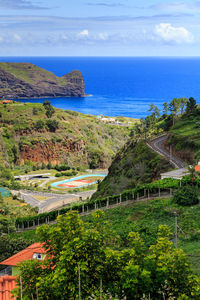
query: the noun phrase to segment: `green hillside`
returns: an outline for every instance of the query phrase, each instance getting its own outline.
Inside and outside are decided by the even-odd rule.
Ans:
[[[30,163],[41,166],[43,164],[47,165],[49,163],[53,165],[64,163],[73,167],[77,166],[94,168],[101,167],[105,168],[109,166],[113,156],[118,150],[127,140],[131,130],[125,126],[115,126],[110,124],[106,124],[100,120],[96,116],[86,115],[76,112],[65,110],[50,108],[38,103],[14,103],[12,104],[0,104],[0,165],[7,166]],[[132,119],[133,124],[136,121]]]
[[[118,194],[124,190],[129,189],[134,187],[140,183],[148,183],[155,179],[159,179],[161,173],[166,171],[170,169],[171,165],[161,156],[157,154],[147,147],[144,141],[137,142],[129,140],[125,145],[116,155],[109,169],[108,175],[98,186],[97,192],[93,195],[93,199],[104,197],[108,195],[113,195]]]
[[[184,115],[180,118],[177,119],[174,126],[171,127],[168,142],[169,145],[172,144],[174,150],[180,158],[182,158],[185,162],[189,163],[193,163],[198,161],[200,158],[200,111],[198,110],[197,109],[197,113],[189,116],[188,115]]]
[[[55,81],[62,83],[62,79],[58,77],[51,72],[44,69],[40,68],[35,65],[28,63],[13,63],[1,62],[0,64],[0,68],[20,79],[27,82],[27,83],[36,84],[40,81],[48,80]]]
[[[108,195],[118,194],[124,190],[134,187],[139,183],[145,183],[150,182],[160,177],[160,174],[173,168],[165,159],[150,149],[144,142],[146,136],[147,140],[151,140],[153,137],[158,136],[164,133],[168,135],[168,140],[164,146],[168,151],[171,145],[173,154],[180,158],[188,164],[195,163],[200,159],[200,108],[196,105],[196,101],[192,98],[188,100],[184,98],[178,99],[174,98],[169,105],[165,103],[164,108],[168,107],[168,114],[164,113],[162,116],[160,111],[155,105],[151,105],[150,108],[151,114],[132,127],[131,138],[126,144],[116,155],[109,169],[108,175],[99,185],[97,191],[93,196],[94,199]],[[182,114],[179,105],[184,104],[185,109],[182,109]]]

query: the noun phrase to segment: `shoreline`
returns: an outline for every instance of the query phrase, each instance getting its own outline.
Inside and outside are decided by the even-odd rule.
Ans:
[[[91,97],[94,95],[90,94],[85,94],[81,96],[50,96],[34,97],[24,97],[16,98],[4,97],[7,98],[3,100],[10,100],[14,101],[27,100],[41,99],[45,98],[43,99],[55,99],[70,98],[76,98],[74,99],[78,98],[78,99],[87,97]]]

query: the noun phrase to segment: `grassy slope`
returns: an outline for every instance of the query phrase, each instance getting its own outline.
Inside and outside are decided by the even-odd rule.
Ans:
[[[171,168],[170,164],[162,157],[158,155],[146,146],[146,144],[142,141],[136,143],[133,141],[129,141],[117,154],[110,167],[108,175],[99,185],[97,192],[94,194],[93,198],[98,198],[110,195],[118,194],[122,191],[131,188],[135,187],[139,183],[146,183],[150,182],[154,179],[158,179],[160,174],[161,173]]]
[[[145,243],[149,245],[156,240],[156,236],[159,225],[164,224],[170,227],[173,235],[175,231],[175,220],[173,212],[175,209],[180,211],[180,215],[178,218],[178,223],[179,227],[178,232],[178,247],[183,249],[187,253],[193,268],[196,273],[200,274],[200,263],[199,259],[200,255],[200,239],[199,241],[200,233],[200,205],[193,207],[179,207],[173,204],[171,199],[163,199],[159,200],[155,200],[147,202],[141,202],[125,207],[121,207],[105,211],[105,219],[111,224],[109,227],[120,236],[121,242],[121,246],[123,249],[126,245],[127,236],[130,231],[138,231],[144,239]],[[86,220],[90,219],[92,217],[87,217]],[[174,236],[172,236],[172,240],[174,241]]]
[[[34,143],[38,142],[45,143],[48,141],[62,145],[63,141],[67,141],[70,140],[76,143],[83,142],[86,150],[85,157],[78,157],[78,153],[69,154],[68,157],[72,164],[79,165],[85,164],[89,161],[96,158],[102,160],[107,167],[110,164],[112,157],[123,144],[127,141],[130,130],[129,128],[122,126],[114,126],[107,124],[105,124],[94,116],[90,115],[84,115],[80,113],[58,109],[56,111],[52,118],[59,122],[59,129],[54,133],[50,132],[45,126],[42,130],[37,130],[35,126],[36,122],[39,120],[46,122],[48,119],[45,114],[45,110],[42,104],[36,103],[21,103],[17,104],[0,105],[0,111],[1,115],[0,120],[1,125],[0,130],[1,135],[0,142],[0,147],[6,151],[1,151],[0,161],[5,161],[5,152],[10,163],[12,163],[14,159],[12,149],[16,144],[19,152],[19,144],[25,144],[34,147]],[[36,114],[32,113],[34,108],[37,112]],[[66,153],[63,153],[63,161],[65,158]]]
[[[65,81],[66,84],[66,80],[58,77],[51,72],[44,69],[40,68],[35,65],[28,63],[12,63],[0,62],[0,68],[10,73],[16,77],[28,83],[35,84],[39,82],[44,81],[46,80],[55,82],[62,85]]]
[[[200,116],[198,115],[196,116],[184,116],[176,121],[175,125],[170,129],[170,132],[169,143],[172,143],[174,149],[182,159],[189,163],[193,163],[195,160],[200,158]]]

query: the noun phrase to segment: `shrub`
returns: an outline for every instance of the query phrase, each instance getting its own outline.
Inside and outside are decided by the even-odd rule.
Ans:
[[[17,195],[14,195],[12,196],[13,200],[17,200],[18,199]]]
[[[58,121],[54,119],[52,120],[47,120],[46,124],[50,132],[56,132],[57,128],[58,130],[59,125]]]
[[[55,177],[70,176],[74,176],[78,174],[76,171],[70,171],[68,172],[63,172],[57,173],[56,172]]]
[[[197,190],[193,187],[189,186],[185,186],[178,189],[173,198],[173,201],[177,204],[183,206],[190,206],[195,205],[199,203],[198,195],[197,194]]]
[[[38,109],[35,107],[33,107],[32,112],[33,115],[37,115],[38,113]]]
[[[70,167],[66,165],[56,165],[55,168],[57,171],[63,171],[70,170]]]
[[[37,131],[43,129],[45,126],[45,124],[43,120],[39,120],[35,123],[35,127]]]
[[[52,107],[50,101],[46,100],[47,101],[44,101],[43,105],[46,111],[46,116],[49,118],[53,117],[52,116],[55,112],[54,107],[53,109],[53,105]]]

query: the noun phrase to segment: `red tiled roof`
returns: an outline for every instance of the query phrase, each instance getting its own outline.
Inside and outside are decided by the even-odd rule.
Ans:
[[[195,166],[195,170],[196,172],[200,172],[200,165],[196,165],[198,166]]]
[[[7,275],[0,277],[0,300],[16,300],[16,297],[12,297],[11,291],[17,286],[16,283],[16,277],[11,276]]]
[[[43,248],[41,243],[35,243],[18,253],[14,255],[0,263],[2,265],[16,266],[19,262],[22,262],[26,260],[33,259],[33,254],[36,253],[45,254],[46,252],[44,248]]]
[[[3,99],[5,100],[2,100],[1,99],[0,104],[7,104],[12,103],[16,103],[16,101],[10,100],[9,100]]]

